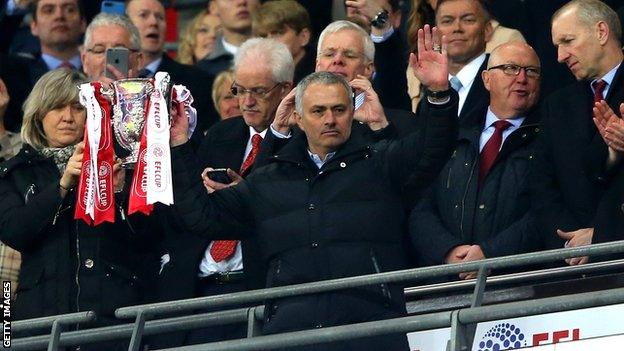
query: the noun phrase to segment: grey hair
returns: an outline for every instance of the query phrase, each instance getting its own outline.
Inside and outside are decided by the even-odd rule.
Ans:
[[[566,11],[572,8],[576,9],[577,20],[589,27],[593,26],[600,21],[604,21],[607,25],[610,31],[619,44],[622,40],[622,29],[620,20],[616,12],[610,7],[601,1],[597,0],[572,0],[561,7],[554,13],[551,19],[551,23]]]
[[[291,54],[286,45],[273,39],[263,38],[253,38],[244,42],[237,51],[234,61],[234,71],[236,72],[242,64],[249,59],[252,59],[253,63],[265,62],[270,68],[273,81],[277,83],[289,82],[293,82],[295,65]]]
[[[75,70],[63,69],[55,69],[44,74],[35,84],[32,90],[23,105],[23,120],[21,130],[21,138],[27,144],[38,150],[48,146],[48,141],[43,128],[43,120],[47,113],[53,110],[67,106],[79,102],[79,91],[78,86],[86,81],[85,75],[81,72]]]
[[[90,47],[93,31],[98,27],[115,25],[126,29],[130,34],[130,43],[131,47],[128,49],[137,50],[141,50],[141,41],[139,32],[137,28],[130,20],[127,16],[107,13],[100,13],[92,20],[86,29],[84,39],[84,50]]]
[[[341,31],[346,30],[350,30],[355,32],[359,34],[361,38],[364,50],[364,54],[366,58],[370,61],[374,61],[375,53],[375,47],[373,42],[369,34],[363,29],[358,25],[352,22],[345,20],[339,20],[331,23],[322,31],[319,37],[317,48],[317,55],[321,55],[322,50],[322,45],[327,35],[335,33]]]
[[[348,82],[341,76],[330,72],[323,71],[319,71],[311,74],[302,79],[296,86],[295,99],[295,110],[301,117],[303,114],[303,96],[309,85],[313,84],[332,85],[341,85],[345,90],[347,96],[352,96],[352,90]]]

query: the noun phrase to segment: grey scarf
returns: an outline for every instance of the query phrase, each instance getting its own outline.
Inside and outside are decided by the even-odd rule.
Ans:
[[[53,160],[57,167],[61,175],[63,174],[69,159],[73,154],[75,149],[75,145],[65,147],[61,148],[54,148],[50,147],[44,148],[40,151],[44,156]]]

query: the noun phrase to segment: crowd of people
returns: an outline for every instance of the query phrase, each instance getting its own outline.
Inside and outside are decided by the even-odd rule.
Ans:
[[[0,273],[3,280],[11,282],[17,320],[93,309],[99,315],[95,327],[117,323],[116,307],[222,294],[433,265],[458,263],[548,249],[579,246],[624,239],[624,76],[621,23],[616,4],[593,0],[559,1],[544,21],[528,27],[509,20],[504,10],[513,8],[530,23],[532,1],[438,0],[372,0],[308,1],[210,0],[181,33],[176,56],[165,52],[167,25],[166,4],[159,0],[125,0],[125,14],[103,12],[93,16],[90,0],[4,0],[0,28],[11,35],[0,40]],[[173,82],[188,87],[197,113],[194,133],[183,110],[173,114],[170,136],[175,205],[155,207],[152,215],[128,214],[127,204],[132,175],[117,158],[113,170],[116,205],[114,222],[93,226],[73,217],[83,165],[86,110],[81,104],[77,86],[88,81],[107,85],[124,78],[153,78],[158,71],[168,72]],[[406,314],[402,284],[383,284],[266,301],[262,331],[269,334],[393,318]],[[230,324],[148,338],[149,347],[160,348],[245,337],[247,324]],[[404,333],[305,347],[311,350],[408,350]],[[106,50],[120,47],[129,50],[127,73],[107,64]],[[110,350],[128,347],[117,342],[104,345],[85,345],[84,349]],[[347,17],[330,21],[332,3],[339,3]],[[559,265],[579,265],[598,258],[574,257]],[[536,33],[549,32],[549,50],[545,50]],[[472,279],[477,272],[464,272],[444,280]]]

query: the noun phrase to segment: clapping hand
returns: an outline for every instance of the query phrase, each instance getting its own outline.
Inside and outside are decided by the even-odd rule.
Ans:
[[[417,54],[411,53],[409,59],[409,64],[414,74],[422,84],[432,91],[442,91],[448,89],[448,64],[447,51],[448,39],[438,31],[437,27],[431,28],[428,24],[423,28],[418,30],[418,50]]]

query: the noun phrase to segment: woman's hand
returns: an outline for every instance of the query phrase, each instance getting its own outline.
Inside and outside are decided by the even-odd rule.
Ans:
[[[81,172],[83,155],[84,149],[84,141],[77,144],[73,154],[68,161],[64,172],[60,180],[59,184],[60,186],[61,196],[64,197],[68,191],[76,185],[78,181]]]

